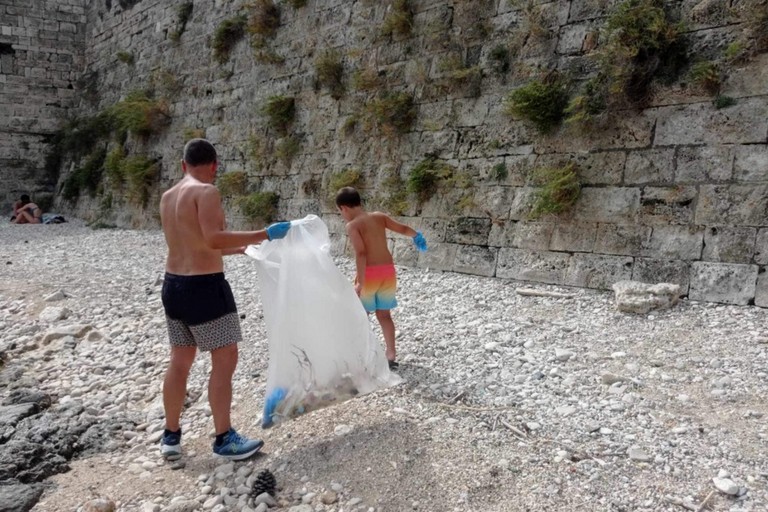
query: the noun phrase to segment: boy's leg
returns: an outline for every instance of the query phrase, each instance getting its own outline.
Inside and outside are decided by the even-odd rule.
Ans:
[[[389,361],[396,361],[395,334],[395,326],[391,314],[389,310],[376,310],[376,317],[380,324],[385,341],[386,349],[386,356]]]
[[[232,380],[238,359],[238,347],[236,342],[225,346],[211,351],[212,367],[208,388],[209,400],[213,416],[215,431],[217,435],[225,433],[231,428],[230,414],[232,397]]]
[[[174,432],[179,430],[180,426],[180,418],[186,394],[186,388],[188,376],[196,354],[196,347],[192,346],[172,346],[171,350],[170,363],[165,376],[163,387],[163,398],[166,420],[166,429]]]

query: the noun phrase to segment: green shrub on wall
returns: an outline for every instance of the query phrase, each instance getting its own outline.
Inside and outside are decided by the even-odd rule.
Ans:
[[[247,20],[244,15],[240,15],[222,21],[214,33],[212,42],[213,54],[216,61],[223,64],[229,61],[231,51],[238,42],[244,37]]]
[[[221,195],[225,197],[232,197],[246,195],[248,183],[247,174],[243,171],[230,171],[220,175],[217,179],[217,187]]]
[[[177,28],[170,33],[170,38],[174,41],[179,41],[186,29],[186,27],[193,13],[194,6],[192,1],[186,1],[177,8]]]
[[[541,185],[537,191],[530,215],[530,219],[536,219],[544,215],[561,213],[569,209],[578,199],[581,189],[576,167],[572,162],[561,167],[547,168],[541,168],[534,171],[534,182]]]
[[[368,103],[366,107],[373,125],[383,130],[387,135],[408,133],[416,118],[416,110],[412,95],[404,92],[382,93],[382,95]]]
[[[106,156],[106,148],[102,147],[96,149],[93,153],[86,158],[82,166],[76,168],[67,178],[63,183],[61,193],[63,198],[69,201],[72,201],[78,198],[82,192],[88,192],[91,197],[95,196],[101,184],[104,170],[104,163]]]
[[[568,104],[568,91],[566,82],[557,75],[553,75],[543,80],[536,80],[511,92],[508,96],[505,103],[505,110],[507,114],[527,120],[535,126],[539,132],[546,134],[550,132],[559,125],[565,114],[565,109]]]
[[[279,195],[273,192],[254,192],[252,194],[238,198],[237,203],[244,217],[253,223],[260,222],[267,224],[273,221],[277,214],[277,209],[279,201]]]
[[[281,134],[286,134],[290,125],[293,121],[295,116],[295,101],[293,97],[289,97],[277,95],[268,98],[261,111],[267,118],[268,125]]]
[[[335,198],[336,193],[342,188],[347,187],[360,187],[362,176],[359,170],[350,168],[335,172],[330,176],[329,183],[329,193]]]
[[[249,5],[250,13],[248,21],[248,30],[251,35],[257,38],[265,39],[274,37],[281,23],[280,16],[280,8],[271,0],[256,0]]]
[[[410,193],[416,196],[419,202],[422,203],[427,201],[434,196],[442,182],[451,178],[454,173],[454,168],[446,163],[439,160],[433,154],[418,163],[410,172],[407,179],[406,189]]]
[[[113,124],[116,129],[138,136],[147,137],[169,123],[170,119],[167,102],[160,100],[152,99],[145,91],[133,91],[122,100],[113,106],[108,111],[113,120]]]
[[[143,155],[127,156],[122,164],[122,170],[127,186],[127,198],[134,203],[142,206],[146,206],[148,200],[155,181],[159,177],[160,167],[156,161]]]
[[[301,144],[299,138],[293,135],[289,135],[278,140],[275,145],[275,156],[287,166],[290,166],[294,157],[301,151]]]
[[[690,72],[690,77],[694,85],[706,92],[710,94],[715,95],[719,92],[721,84],[721,76],[718,67],[715,63],[708,61],[704,61],[702,62],[698,62],[693,65]]]
[[[410,36],[413,26],[413,15],[409,0],[395,0],[387,7],[387,13],[382,28],[383,35],[397,35],[405,37]]]
[[[334,99],[338,99],[342,97],[344,93],[343,76],[343,66],[340,55],[337,51],[331,50],[323,53],[315,62],[315,69],[318,82],[329,91]]]

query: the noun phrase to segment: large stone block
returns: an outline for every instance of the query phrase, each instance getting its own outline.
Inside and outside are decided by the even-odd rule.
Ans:
[[[519,221],[528,220],[530,216],[531,210],[536,201],[537,189],[533,187],[516,187],[510,210],[509,217],[510,219]]]
[[[640,203],[640,190],[636,188],[610,187],[599,188],[593,187],[584,187],[578,200],[572,209],[572,217],[578,221],[616,223],[630,223],[636,220]]]
[[[674,180],[675,169],[674,168],[674,148],[658,149],[642,150],[630,152],[627,158],[624,174],[624,184],[651,184],[662,185],[672,183]]]
[[[693,221],[694,213],[694,203],[698,189],[692,186],[679,186],[675,187],[644,187],[641,196],[641,205],[638,222],[646,225],[689,224]]]
[[[693,183],[697,184],[730,180],[733,172],[734,156],[733,146],[712,145],[714,146],[685,146],[677,148],[676,166],[676,183]]]
[[[761,265],[765,265],[768,264],[768,228],[760,228],[757,232],[754,255],[754,262]]]
[[[682,20],[690,30],[698,30],[715,27],[719,27],[739,21],[734,8],[732,9],[729,0],[683,0],[680,10],[682,16]]]
[[[619,3],[619,0],[572,0],[570,8],[568,21],[572,22],[584,20],[589,20],[604,17],[610,12],[611,8]]]
[[[549,249],[556,251],[579,252],[592,252],[594,248],[597,234],[597,223],[563,223],[559,222],[554,225],[554,229],[551,235]]]
[[[704,241],[704,248],[702,256],[703,260],[710,261],[736,263],[752,263],[755,250],[755,244],[757,231],[755,228],[741,227],[710,227],[705,230]]]
[[[618,255],[635,255],[639,254],[643,247],[648,246],[652,232],[652,228],[644,226],[632,225],[610,224],[599,224],[596,237],[594,252],[598,253]]]
[[[634,261],[632,276],[632,280],[653,284],[660,283],[673,283],[679,285],[683,295],[688,293],[690,278],[690,262],[678,260],[662,260],[637,257]]]
[[[487,245],[491,224],[490,219],[486,218],[461,217],[451,222],[448,227],[446,233],[446,242],[451,243],[481,245]]]
[[[499,250],[496,274],[497,277],[554,284],[560,284],[564,283],[570,255],[562,253],[503,248]]]
[[[735,144],[754,143],[764,143],[768,132],[768,103],[761,98],[743,99],[737,104],[727,109],[716,110],[710,103],[683,106],[661,107],[657,109],[658,120],[655,131],[654,146],[671,146],[685,144],[714,144],[731,143]]]
[[[492,224],[490,232],[488,245],[494,247],[511,247],[513,243],[517,222],[508,220],[506,221],[496,222]]]
[[[633,262],[632,257],[611,256],[581,253],[576,253],[570,259],[567,271],[565,284],[582,287],[602,289],[610,289],[613,284],[620,281],[631,279]]]
[[[756,55],[748,65],[733,67],[729,70],[721,88],[721,93],[733,97],[738,97],[761,96],[768,95],[768,54]]]
[[[419,253],[416,249],[411,240],[400,238],[393,240],[393,248],[392,252],[395,263],[399,265],[410,266],[417,266],[419,258]]]
[[[652,310],[662,309],[667,309],[673,306],[678,302],[681,291],[679,285],[668,283],[650,284],[634,281],[621,281],[614,284],[613,288],[615,292],[616,306],[619,311],[626,312],[644,314]]]
[[[582,185],[617,185],[621,183],[627,157],[624,151],[606,151],[605,152],[587,153],[583,152],[562,154],[558,153],[545,154],[539,155],[535,164],[536,168],[549,168],[563,165],[568,162],[575,163],[579,180]]]
[[[419,253],[419,259],[418,266],[422,268],[428,268],[446,271],[453,271],[457,249],[462,246],[455,244],[441,243],[429,246],[429,250],[424,253]]]
[[[564,26],[560,28],[557,47],[557,53],[563,55],[577,55],[582,53],[585,39],[589,33],[595,30],[589,23],[578,23]]]
[[[614,118],[612,124],[590,130],[577,131],[564,128],[547,137],[540,139],[538,147],[541,152],[550,153],[554,152],[561,153],[583,151],[586,147],[594,151],[610,149],[630,149],[651,147],[653,130],[655,122],[655,111],[646,111],[635,115],[618,116]]]
[[[704,185],[700,187],[695,216],[695,223],[716,226],[722,225],[743,226],[768,226],[768,185]]]
[[[461,127],[475,127],[483,124],[487,116],[490,106],[487,98],[463,98],[454,100],[453,109],[454,125]]]
[[[458,272],[484,276],[491,277],[495,275],[498,250],[499,249],[472,245],[467,245],[457,248],[454,265],[454,270]]]
[[[703,245],[703,237],[704,229],[701,227],[687,226],[657,226],[653,228],[650,240],[642,249],[640,255],[646,257],[665,259],[674,259],[695,260],[700,259]]]
[[[511,187],[499,186],[484,186],[475,189],[474,198],[474,205],[471,210],[471,215],[487,216],[495,223],[508,219],[515,193],[515,189]]]
[[[700,262],[693,262],[692,267],[689,295],[689,299],[711,302],[717,302],[729,304],[746,305],[755,298],[758,265]]]
[[[554,223],[538,222],[518,222],[515,227],[514,235],[511,246],[523,249],[540,250],[547,250],[549,247],[550,240],[554,227]]]
[[[768,145],[763,144],[751,145],[736,146],[735,151],[735,157],[733,177],[735,181],[744,182],[768,182]]]
[[[754,305],[761,307],[768,307],[768,272],[766,272],[766,267],[760,267],[757,280],[755,294]]]

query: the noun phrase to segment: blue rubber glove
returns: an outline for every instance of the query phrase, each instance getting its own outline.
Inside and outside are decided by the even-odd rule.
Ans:
[[[280,402],[286,397],[287,393],[285,389],[281,388],[275,388],[270,393],[265,402],[262,421],[262,428],[266,429],[270,427],[274,424],[274,418],[275,411]]]
[[[419,252],[427,252],[427,243],[422,233],[417,231],[417,234],[412,238],[413,242]]]
[[[291,226],[291,222],[283,222],[275,223],[266,228],[266,232],[269,240],[272,241],[272,240],[284,238]]]

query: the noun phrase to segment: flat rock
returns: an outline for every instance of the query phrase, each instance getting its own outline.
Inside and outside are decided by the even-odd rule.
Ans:
[[[111,500],[104,498],[98,498],[88,502],[84,504],[83,508],[83,512],[115,512],[116,508],[116,504]]]
[[[725,494],[736,496],[739,492],[739,486],[729,478],[722,478],[716,477],[712,479],[716,488],[721,492]]]
[[[14,485],[0,485],[0,511],[9,512],[29,512],[39,500],[43,493],[43,487],[35,485],[12,484]]]
[[[653,285],[636,281],[619,281],[612,286],[615,293],[616,307],[619,311],[631,313],[645,314],[652,310],[658,310],[671,308],[678,302],[681,289],[679,285],[668,283],[662,283]]]
[[[54,302],[66,299],[67,297],[65,293],[61,290],[57,290],[57,291],[45,297],[44,300],[46,302]]]
[[[631,447],[628,452],[628,455],[631,460],[642,462],[650,462],[654,458],[642,449],[638,447]]]
[[[71,312],[68,308],[64,307],[53,306],[49,306],[44,309],[39,315],[39,320],[46,323],[51,323],[68,318]]]
[[[70,324],[72,325],[59,326],[48,330],[44,335],[41,342],[43,345],[47,345],[52,341],[68,336],[72,336],[76,338],[81,338],[94,328],[90,325],[86,324]]]

